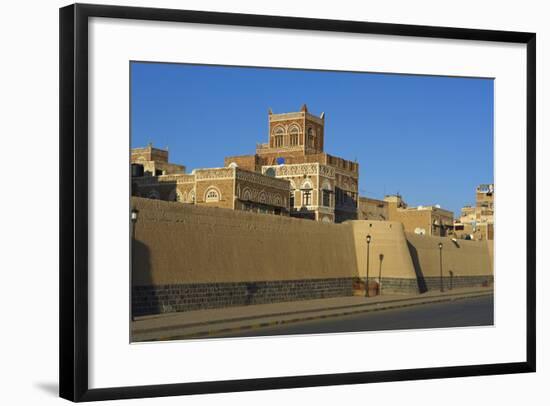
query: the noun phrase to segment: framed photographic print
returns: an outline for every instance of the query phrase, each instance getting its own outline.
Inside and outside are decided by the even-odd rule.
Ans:
[[[75,401],[85,401],[528,372],[535,371],[535,36],[529,33],[224,13],[77,4],[60,9],[60,396]]]

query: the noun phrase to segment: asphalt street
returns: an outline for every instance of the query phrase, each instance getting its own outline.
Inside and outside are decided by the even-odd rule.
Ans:
[[[488,326],[493,325],[494,313],[493,295],[475,298],[461,299],[445,302],[412,306],[401,308],[362,313],[352,315],[279,325],[274,327],[256,328],[252,330],[209,337],[245,337],[279,335],[305,334],[391,330],[479,326]]]

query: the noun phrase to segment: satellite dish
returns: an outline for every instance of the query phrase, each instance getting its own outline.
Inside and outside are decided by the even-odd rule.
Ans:
[[[238,167],[237,163],[233,162],[232,162],[227,166],[230,168],[236,168]]]
[[[281,157],[278,157],[276,160],[277,164],[280,165],[281,165],[285,163],[285,159]]]

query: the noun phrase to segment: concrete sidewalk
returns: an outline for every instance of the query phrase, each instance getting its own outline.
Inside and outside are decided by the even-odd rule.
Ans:
[[[348,315],[363,312],[377,311],[410,306],[484,296],[493,294],[493,288],[479,288],[457,289],[444,292],[435,291],[422,294],[409,296],[399,295],[377,296],[369,298],[358,296],[344,297],[232,307],[226,308],[209,309],[140,317],[132,322],[132,341],[136,342],[181,339],[205,337],[242,331],[281,324]]]

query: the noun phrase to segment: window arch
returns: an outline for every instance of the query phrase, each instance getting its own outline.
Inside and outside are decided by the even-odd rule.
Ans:
[[[185,202],[187,199],[186,193],[184,192],[179,191],[181,190],[176,190],[176,201],[179,202]]]
[[[290,129],[289,133],[290,135],[290,145],[292,146],[299,145],[299,137],[300,129],[297,125],[293,125]]]
[[[311,127],[309,127],[307,131],[307,145],[312,148],[316,147],[315,146],[315,132],[313,128]]]
[[[193,190],[191,190],[188,195],[188,202],[191,203],[195,203],[195,191]]]
[[[311,181],[309,179],[305,179],[302,183],[301,188],[302,190],[313,189]]]
[[[205,201],[208,202],[216,202],[220,201],[221,196],[219,190],[212,186],[206,190],[205,195]]]
[[[324,182],[322,188],[322,205],[326,207],[330,207],[331,205],[331,196],[332,190],[331,186],[329,182]]]
[[[283,127],[281,126],[277,126],[273,131],[273,146],[275,147],[279,147],[283,146],[284,140],[285,131]]]
[[[259,202],[264,204],[267,203],[267,196],[265,192],[263,190],[261,193],[260,191],[259,198]]]
[[[310,180],[306,179],[302,184],[301,188],[302,202],[302,206],[308,206],[312,205],[312,185]]]
[[[246,201],[250,201],[251,199],[251,192],[249,188],[244,188],[242,194],[242,200]]]

